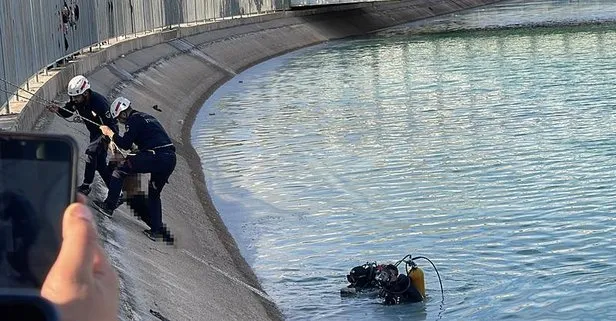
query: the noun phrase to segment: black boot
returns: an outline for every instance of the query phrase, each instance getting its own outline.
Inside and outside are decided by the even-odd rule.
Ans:
[[[95,210],[96,209],[103,214],[111,218],[115,209],[115,207],[113,207],[109,206],[106,202],[98,201],[93,201],[94,205]]]
[[[77,187],[77,192],[78,192],[85,195],[86,197],[91,191],[91,189],[89,184],[85,184],[85,183]]]
[[[153,230],[152,229],[148,229],[143,231],[144,234],[153,241],[158,241],[163,239],[163,234],[161,233],[153,232]]]
[[[144,230],[143,233],[149,238],[153,241],[161,241],[161,240],[165,242],[169,245],[173,245],[175,240],[173,236],[165,229],[164,232],[160,232],[156,233],[151,230],[153,229],[148,229],[150,230]]]
[[[118,202],[116,208],[120,206],[121,205],[126,202],[126,197],[124,192],[121,192],[119,198],[118,197]]]

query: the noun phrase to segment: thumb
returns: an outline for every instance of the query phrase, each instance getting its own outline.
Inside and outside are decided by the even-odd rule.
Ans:
[[[74,203],[67,208],[64,214],[62,228],[63,241],[60,252],[52,270],[59,270],[64,275],[71,278],[77,282],[89,282],[93,274],[94,257],[97,250],[97,233],[93,223],[93,217],[92,213],[88,207],[82,204]]]

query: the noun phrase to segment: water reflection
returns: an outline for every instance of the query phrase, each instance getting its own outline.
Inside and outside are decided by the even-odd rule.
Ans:
[[[243,73],[215,94],[200,114],[192,138],[203,163],[210,193],[223,218],[265,287],[289,319],[365,320],[430,319],[458,320],[513,319],[580,319],[588,317],[610,319],[616,315],[609,293],[614,291],[614,213],[616,132],[613,108],[616,33],[610,24],[554,28],[529,28],[483,31],[467,30],[489,25],[563,21],[579,23],[616,16],[616,3],[605,1],[515,1],[434,20],[458,31],[433,35],[418,34],[429,24],[411,24],[368,38],[329,43],[276,59]],[[432,258],[444,279],[445,299],[443,306],[435,270],[424,265],[429,300],[425,304],[383,308],[373,299],[342,300],[338,294],[349,268],[367,261],[392,262],[409,253]]]

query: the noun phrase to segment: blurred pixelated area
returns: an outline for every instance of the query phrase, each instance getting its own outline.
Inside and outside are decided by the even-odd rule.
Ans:
[[[123,190],[125,195],[128,208],[133,215],[151,227],[151,222],[148,201],[148,196],[147,189],[148,191],[149,174],[134,174],[126,177],[123,184]],[[174,244],[175,238],[164,223],[163,225],[163,231],[161,236],[156,237],[155,241],[163,241],[170,245]]]

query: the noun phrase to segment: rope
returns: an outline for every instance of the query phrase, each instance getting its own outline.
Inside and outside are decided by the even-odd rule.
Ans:
[[[63,120],[70,123],[82,123],[82,121],[77,117],[72,118],[74,119],[68,119],[63,117],[59,117]],[[40,101],[39,99],[35,99],[26,97],[22,97],[22,98],[33,101],[40,104],[46,105],[49,102],[45,101]],[[72,128],[79,133],[84,135],[85,136],[90,135],[76,128]],[[13,92],[7,91],[1,88],[0,87],[0,92],[2,92],[10,94],[14,94]]]
[[[264,292],[231,275],[231,274],[217,267],[201,258],[198,257],[189,251],[184,249],[180,250],[188,256],[214,270],[220,273],[229,279],[245,287],[249,290],[256,294],[270,303],[275,304],[275,301]]]
[[[6,79],[0,78],[0,80],[7,84],[25,92],[31,95],[33,97],[23,97],[23,98],[45,105],[52,105],[72,114],[74,118],[71,121],[63,117],[60,117],[69,122],[75,122],[75,123],[84,121],[99,127],[103,124],[98,123],[86,118],[82,117],[80,113],[76,110],[72,111],[64,107],[59,105],[57,102],[41,97],[34,93],[10,82]],[[125,157],[129,154],[121,149],[111,140],[110,145],[113,151],[117,150],[121,154]],[[0,91],[10,94],[18,94],[18,92],[14,93],[0,88]],[[79,131],[81,133],[87,136],[88,135],[84,133]],[[31,99],[34,97],[35,99]]]
[[[41,97],[34,93],[28,90],[24,89],[17,85],[12,83],[6,79],[0,78],[0,81],[4,82],[4,83],[16,88],[17,88],[17,92],[13,92],[7,91],[2,89],[2,91],[9,94],[16,95],[18,96],[19,92],[19,90],[21,90],[44,102],[48,102],[55,103],[45,98]],[[31,100],[33,100],[29,98],[25,97],[24,98]]]

